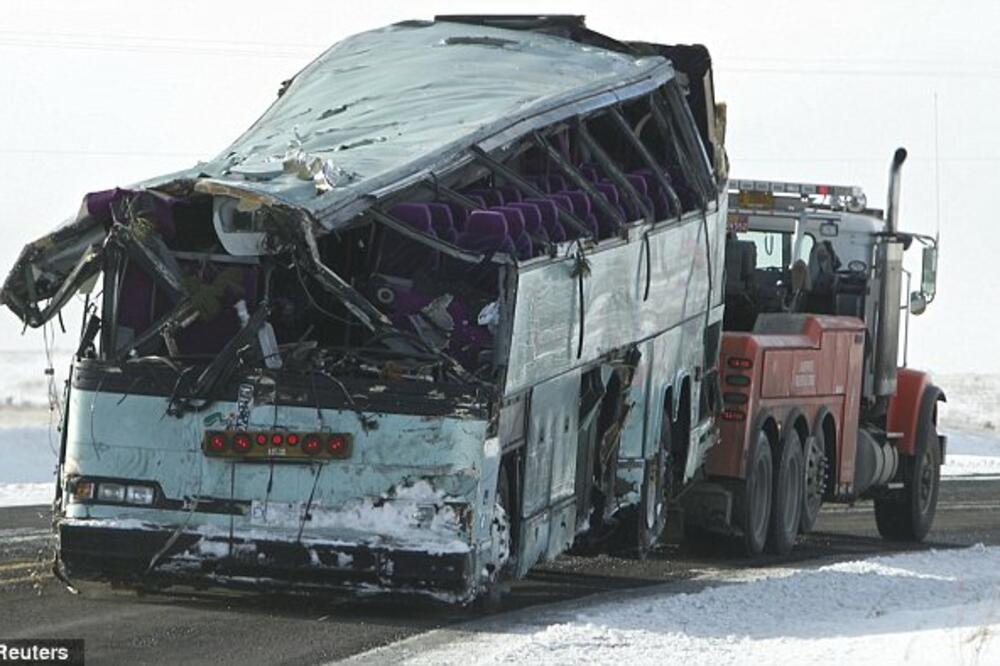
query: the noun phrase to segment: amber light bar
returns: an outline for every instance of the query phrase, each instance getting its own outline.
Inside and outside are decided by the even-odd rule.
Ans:
[[[343,459],[351,457],[352,436],[344,433],[309,433],[265,431],[206,431],[203,440],[203,450],[207,456],[242,459]]]

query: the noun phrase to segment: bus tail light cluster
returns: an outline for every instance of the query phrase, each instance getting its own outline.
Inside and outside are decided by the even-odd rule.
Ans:
[[[207,431],[204,436],[203,447],[205,454],[211,457],[218,457],[250,459],[343,459],[351,456],[352,438],[348,433],[320,433],[237,431]]]

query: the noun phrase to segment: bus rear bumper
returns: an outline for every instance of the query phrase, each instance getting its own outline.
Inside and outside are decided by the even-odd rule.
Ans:
[[[59,554],[68,577],[154,587],[176,585],[325,593],[341,591],[358,594],[408,593],[425,595],[451,603],[466,603],[476,596],[473,551],[444,552],[340,542],[267,540],[222,536],[207,537],[199,533],[183,532],[176,536],[173,530],[135,529],[59,524]]]

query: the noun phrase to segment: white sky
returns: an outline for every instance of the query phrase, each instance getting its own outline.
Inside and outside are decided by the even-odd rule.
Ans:
[[[987,209],[1000,177],[1000,2],[775,2],[518,2],[331,2],[144,2],[7,0],[0,24],[0,179],[0,272],[5,276],[22,246],[76,211],[84,194],[179,169],[215,155],[253,122],[272,101],[279,86],[327,46],[350,34],[409,18],[430,18],[436,13],[583,13],[592,28],[618,38],[706,44],[715,57],[717,97],[729,104],[728,146],[733,176],[862,185],[874,207],[884,205],[888,161],[895,146],[905,145],[910,153],[903,180],[901,228],[931,233],[935,231],[934,94],[938,94],[941,238],[938,297],[925,315],[913,321],[910,364],[941,372],[1000,371],[1000,353],[993,347],[1000,290],[995,262],[1000,261],[1000,228]],[[41,334],[31,330],[22,337],[18,320],[5,309],[0,314],[0,349],[41,348]],[[59,346],[73,348],[79,320],[73,314]]]

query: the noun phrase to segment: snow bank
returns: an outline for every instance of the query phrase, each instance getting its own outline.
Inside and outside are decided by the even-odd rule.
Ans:
[[[32,426],[0,427],[0,506],[21,506],[50,504],[54,498],[57,461],[58,433],[41,424]]]
[[[0,375],[0,405],[7,407],[48,406],[49,376],[44,373],[48,364],[44,353],[40,351],[0,351],[0,367],[3,371]],[[72,352],[64,351],[53,351],[52,359],[55,385],[61,399],[64,384],[72,359]]]
[[[53,503],[55,490],[54,481],[40,483],[0,483],[0,506],[24,506],[47,505]]]
[[[698,592],[676,593],[676,584],[651,593],[642,591],[612,600],[568,603],[514,614],[512,619],[493,619],[437,631],[359,656],[356,660],[366,663],[455,664],[521,663],[562,664],[599,663],[658,664],[799,664],[812,663],[889,664],[1000,663],[1000,548],[979,546],[963,550],[922,552],[834,564],[813,569],[757,571],[753,580],[718,572],[681,584],[686,588],[705,586]]]
[[[997,432],[1000,428],[1000,375],[958,374],[960,375],[935,375],[933,379],[946,393],[947,401],[940,409],[939,418],[941,429],[948,431],[956,430]]]

